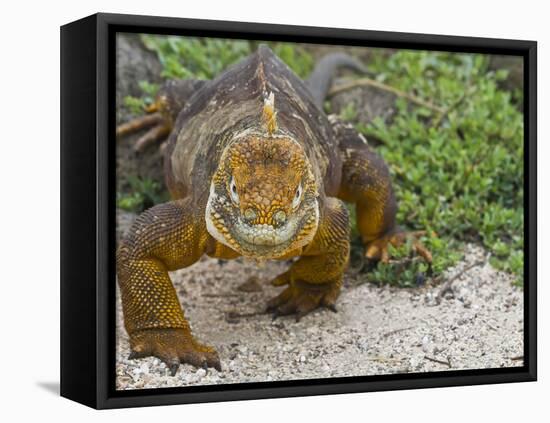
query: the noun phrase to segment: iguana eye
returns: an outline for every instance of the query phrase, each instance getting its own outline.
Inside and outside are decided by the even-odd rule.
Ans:
[[[235,182],[233,177],[231,177],[230,186],[230,194],[233,201],[237,204],[239,204],[239,198]]]
[[[300,184],[297,189],[294,196],[292,204],[293,208],[296,208],[300,203],[302,195],[302,185]]]

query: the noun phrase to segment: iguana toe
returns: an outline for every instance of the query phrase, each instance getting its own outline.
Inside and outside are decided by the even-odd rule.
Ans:
[[[333,311],[337,311],[334,304],[339,294],[341,283],[336,282],[331,284],[316,285],[299,282],[294,282],[289,284],[282,293],[270,300],[267,305],[267,311],[272,312],[274,318],[281,316],[294,314],[297,321],[312,311],[320,307],[326,307]]]
[[[172,376],[176,374],[180,364],[185,363],[190,364],[198,368],[202,367],[205,368],[211,367],[221,372],[221,366],[219,357],[217,351],[212,347],[198,343],[192,336],[188,330],[177,328],[175,329],[149,329],[137,331],[131,335],[130,342],[132,351],[128,359],[135,359],[150,356],[154,356],[162,360],[167,366]]]
[[[432,262],[432,256],[429,250],[420,242],[418,238],[425,234],[425,231],[410,232],[399,230],[381,237],[367,244],[365,250],[365,257],[369,260],[385,263],[389,262],[390,257],[389,250],[389,246],[399,247],[404,244],[408,239],[412,240],[412,247],[415,252],[422,257],[425,262],[429,264]]]

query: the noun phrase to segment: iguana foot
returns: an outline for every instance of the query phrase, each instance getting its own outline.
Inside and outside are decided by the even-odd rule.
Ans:
[[[212,347],[198,343],[193,337],[187,329],[147,329],[137,331],[131,335],[130,339],[131,353],[129,359],[142,358],[149,356],[155,356],[162,360],[168,367],[172,376],[175,375],[179,367],[180,363],[187,363],[197,367],[207,368],[212,367],[221,372],[221,365],[217,351]]]
[[[285,282],[286,276],[284,274],[272,281],[273,285],[279,286],[284,284],[288,284],[287,288],[280,294],[268,301],[266,312],[272,312],[274,318],[284,315],[295,314],[297,322],[305,315],[319,307],[325,307],[336,313],[335,303],[339,295],[341,287],[341,280],[332,283],[314,284],[301,281]]]
[[[135,143],[134,148],[137,152],[141,152],[154,143],[165,139],[169,134],[172,128],[170,121],[159,111],[159,104],[154,103],[146,109],[147,114],[120,125],[116,129],[116,137],[123,137],[142,130],[148,129]]]
[[[365,257],[370,260],[376,261],[380,261],[383,263],[388,263],[390,256],[389,251],[389,246],[400,247],[408,240],[412,241],[413,250],[424,259],[427,263],[431,264],[432,260],[432,256],[429,250],[420,242],[418,238],[425,234],[425,231],[408,232],[400,230],[392,232],[366,244],[365,253]]]

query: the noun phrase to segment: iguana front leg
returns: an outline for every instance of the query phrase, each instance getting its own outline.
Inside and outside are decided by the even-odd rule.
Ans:
[[[119,247],[117,253],[117,273],[123,307],[125,327],[130,337],[131,354],[129,358],[138,358],[152,355],[158,357],[168,365],[173,376],[181,363],[188,363],[198,367],[209,366],[221,370],[218,354],[213,348],[199,343],[193,337],[174,288],[167,272],[191,265],[201,257],[207,246],[208,235],[205,228],[204,219],[190,199],[184,199],[155,206],[140,215]]]
[[[431,263],[432,259],[431,254],[418,239],[424,231],[409,232],[402,230],[396,222],[397,205],[393,189],[389,170],[384,160],[369,147],[365,139],[353,127],[333,118],[331,121],[343,154],[343,165],[341,183],[338,197],[347,202],[355,203],[356,207],[357,227],[365,247],[365,256],[369,259],[385,262],[389,260],[389,245],[399,247],[408,239],[412,239],[414,249],[426,262]]]
[[[268,311],[273,311],[275,316],[279,315],[296,314],[296,321],[321,305],[335,311],[335,303],[341,290],[343,274],[349,258],[349,221],[346,207],[341,201],[335,198],[327,198],[325,207],[315,236],[310,244],[306,248],[299,259],[292,265],[288,271],[280,275],[271,282],[276,286],[288,285],[282,293],[268,302]]]

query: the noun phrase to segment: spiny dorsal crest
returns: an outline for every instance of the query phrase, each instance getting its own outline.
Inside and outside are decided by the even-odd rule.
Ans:
[[[270,135],[277,131],[277,122],[276,117],[277,113],[275,110],[274,99],[274,95],[272,91],[264,100],[263,110],[262,115],[262,119],[268,133]]]

